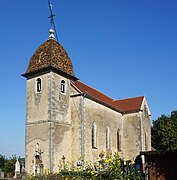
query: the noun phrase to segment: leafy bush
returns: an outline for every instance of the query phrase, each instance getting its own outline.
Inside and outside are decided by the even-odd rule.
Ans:
[[[81,165],[81,167],[74,167],[73,165],[68,163],[68,164],[63,167],[61,163],[60,166],[59,173],[55,174],[46,174],[38,176],[30,176],[26,179],[31,180],[81,180],[130,180],[139,180],[143,179],[143,177],[140,172],[141,171],[137,170],[135,165],[133,161],[126,162],[126,163],[122,161],[117,153],[112,156],[106,156],[104,152],[101,152],[99,156],[99,161],[93,164],[93,165],[87,161],[84,165],[84,169]]]
[[[11,156],[13,157],[9,157],[8,160],[7,158],[4,164],[4,172],[7,173],[14,173],[15,171],[15,164],[17,160],[17,157],[15,156]]]

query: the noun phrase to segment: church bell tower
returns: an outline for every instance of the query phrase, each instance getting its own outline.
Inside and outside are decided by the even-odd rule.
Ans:
[[[26,73],[21,75],[27,78],[26,85],[26,156],[26,169],[27,173],[34,174],[41,174],[45,170],[50,172],[54,172],[58,171],[58,164],[61,159],[63,154],[66,150],[66,146],[69,146],[71,139],[71,118],[70,95],[70,81],[75,81],[77,79],[74,74],[72,63],[68,55],[64,49],[57,41],[54,37],[54,30],[50,28],[50,35],[48,40],[41,45],[39,47],[31,58],[27,69]],[[69,151],[66,157],[70,158],[71,155]]]

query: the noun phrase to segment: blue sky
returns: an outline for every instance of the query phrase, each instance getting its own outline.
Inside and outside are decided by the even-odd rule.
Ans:
[[[52,0],[53,10],[56,15],[55,20],[59,41],[68,53],[73,63],[76,76],[82,81],[115,99],[119,99],[138,96],[145,95],[150,108],[153,120],[164,114],[170,114],[172,110],[177,109],[177,37],[177,1],[173,0],[69,0]],[[40,44],[47,40],[50,26],[48,17],[49,15],[47,0],[32,0],[28,1],[20,0],[11,0],[7,1],[2,1],[0,5],[0,34],[1,38],[0,45],[0,55],[1,69],[0,73],[1,81],[0,95],[1,93],[0,110],[1,114],[0,119],[0,153],[9,156],[13,154],[24,156],[25,133],[26,89],[26,80],[20,75],[25,72],[30,58]]]

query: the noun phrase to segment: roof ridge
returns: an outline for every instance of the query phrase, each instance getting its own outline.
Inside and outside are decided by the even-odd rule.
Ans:
[[[113,102],[120,101],[133,99],[140,98],[144,98],[146,96],[138,96],[134,97],[128,98],[123,99],[113,100]]]

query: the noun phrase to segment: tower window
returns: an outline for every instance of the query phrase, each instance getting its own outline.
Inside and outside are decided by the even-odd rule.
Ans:
[[[92,124],[92,147],[96,147],[96,125],[94,121]]]
[[[60,89],[61,87],[61,93],[66,93],[66,84],[64,80],[61,80],[61,84]]]
[[[106,149],[110,149],[110,130],[108,126],[106,129]]]
[[[42,83],[40,78],[39,77],[36,81],[36,91],[37,93],[41,92],[42,88]]]
[[[121,140],[120,129],[118,129],[117,132],[117,150],[118,152],[121,151]]]

